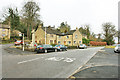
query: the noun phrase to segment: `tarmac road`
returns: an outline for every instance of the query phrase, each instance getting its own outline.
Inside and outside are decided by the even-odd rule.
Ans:
[[[11,45],[3,45],[2,51],[2,77],[5,78],[67,78],[89,61],[97,52],[99,50],[103,48],[104,47],[97,47],[85,49],[77,49],[71,50],[60,52],[54,52],[46,54],[39,54],[23,55],[15,55],[11,54],[4,50],[3,50],[6,46],[7,47]]]
[[[120,67],[118,59],[119,54],[118,53],[114,53],[114,49],[112,48],[105,48],[103,49],[98,52],[97,53],[92,59],[88,61],[88,63],[83,66],[79,71],[78,69],[78,72],[73,75],[74,77],[79,78],[116,78],[120,77],[119,71],[119,67],[118,69],[119,65]],[[114,80],[119,80],[117,79],[111,79]]]

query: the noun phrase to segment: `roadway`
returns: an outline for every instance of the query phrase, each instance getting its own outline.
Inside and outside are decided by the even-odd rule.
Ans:
[[[2,46],[2,77],[5,78],[67,78],[72,75],[72,74],[78,70],[88,62],[99,50],[103,48],[104,47],[97,47],[85,49],[77,49],[71,50],[60,52],[55,52],[42,54],[38,54],[22,55],[18,55],[12,54],[4,49],[11,45],[12,44],[7,44]]]

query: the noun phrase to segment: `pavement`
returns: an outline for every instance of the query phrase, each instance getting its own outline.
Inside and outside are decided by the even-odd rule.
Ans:
[[[71,76],[74,76],[76,78],[118,78],[120,74],[119,73],[119,68],[118,68],[120,65],[118,63],[118,58],[119,54],[118,53],[114,53],[114,49],[112,48],[105,48],[103,49],[102,49],[99,51],[97,53],[91,60],[89,60],[87,64],[86,64],[75,73]]]
[[[4,50],[5,50],[12,55],[27,55],[36,54],[36,52],[28,51],[24,50],[26,51],[22,51],[21,49],[6,47],[8,48],[4,48]]]
[[[10,52],[4,49],[8,47],[11,45],[3,45],[2,52],[2,77],[5,78],[67,78],[73,74],[73,73],[77,71],[91,59],[99,50],[103,48],[104,47],[97,47],[85,49],[77,49],[71,50],[60,52],[54,52],[46,54],[37,54],[25,55],[21,55],[11,54],[12,52],[8,53]]]

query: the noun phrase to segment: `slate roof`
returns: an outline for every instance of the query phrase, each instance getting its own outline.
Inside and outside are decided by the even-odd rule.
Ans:
[[[77,30],[70,30],[70,31],[65,34],[67,35],[71,35]]]
[[[54,34],[62,36],[67,35],[71,35],[77,30],[70,30],[70,31],[66,33],[62,33],[58,30],[50,28],[51,27],[46,27],[46,32],[49,34]],[[43,27],[42,28],[45,32],[45,27]]]
[[[61,32],[57,30],[47,27],[46,28],[46,33],[51,34],[61,34]],[[43,27],[42,28],[45,32],[45,27]]]
[[[0,28],[9,29],[10,29],[10,26],[8,25],[0,24]]]

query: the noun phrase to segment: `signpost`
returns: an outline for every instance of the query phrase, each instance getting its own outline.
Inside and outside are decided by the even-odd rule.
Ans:
[[[22,49],[24,52],[24,33],[19,33],[19,36],[22,36],[23,34],[23,49]]]

